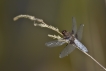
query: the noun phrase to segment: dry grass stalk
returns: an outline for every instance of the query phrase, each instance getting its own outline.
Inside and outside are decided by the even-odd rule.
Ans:
[[[59,36],[53,35],[48,34],[48,36],[54,39],[58,39],[58,41],[60,41],[64,42],[69,43],[69,40],[64,39],[62,38],[58,35]]]
[[[36,21],[40,22],[40,24],[34,23],[34,26],[38,26],[48,28],[55,31],[61,35],[63,34],[59,31],[59,29],[53,26],[49,25],[48,25],[45,23],[44,23],[42,19],[35,18],[34,16],[26,15],[19,15],[15,17],[14,18],[13,20],[15,21],[19,19],[20,18],[27,18],[35,22]]]
[[[89,54],[88,53],[83,51],[80,49],[79,49],[80,48],[74,45],[72,46],[74,46],[81,51],[89,57],[95,62],[102,68],[105,70],[106,70],[106,68],[102,65],[94,58]]]
[[[106,70],[106,68],[102,65],[95,59],[89,54],[85,52],[81,51],[89,57],[101,67],[105,70]]]
[[[54,39],[59,39],[57,40],[64,39],[62,38],[58,35],[59,36],[53,35],[48,34],[48,36]]]

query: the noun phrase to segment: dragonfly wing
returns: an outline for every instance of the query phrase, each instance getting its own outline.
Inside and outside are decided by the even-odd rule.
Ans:
[[[84,24],[81,24],[77,32],[77,39],[81,41],[82,37],[83,30]]]
[[[76,47],[75,48],[72,44],[68,44],[63,50],[63,51],[60,53],[59,58],[63,58],[64,57],[69,55],[67,54],[70,54]]]
[[[72,17],[72,31],[75,35],[77,31],[76,21],[75,17]]]
[[[84,52],[88,52],[87,48],[78,40],[75,38],[74,42],[78,48]]]
[[[63,44],[67,42],[55,40],[53,41],[51,41],[44,44],[49,47],[54,47],[63,45]]]

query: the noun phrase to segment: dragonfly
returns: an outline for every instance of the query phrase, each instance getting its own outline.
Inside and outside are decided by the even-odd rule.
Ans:
[[[63,34],[63,40],[66,40],[70,42],[68,43],[67,43],[65,48],[63,49],[59,55],[59,58],[62,58],[69,55],[76,47],[79,49],[84,52],[88,52],[87,48],[80,42],[82,38],[82,36],[84,24],[81,24],[78,30],[77,31],[76,21],[75,17],[72,17],[72,28],[71,32],[65,31],[67,30],[63,30],[61,33]],[[65,41],[53,40],[55,41],[52,41],[45,43],[45,45],[52,48],[53,47],[61,46],[62,45],[66,43]]]

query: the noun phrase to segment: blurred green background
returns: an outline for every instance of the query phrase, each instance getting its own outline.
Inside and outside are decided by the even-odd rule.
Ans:
[[[32,15],[38,18],[43,19],[45,23],[58,27],[61,31],[65,29],[69,31],[71,31],[72,23],[72,19],[73,15],[76,19],[78,27],[80,24],[84,24],[84,30],[83,34],[82,43],[87,47],[89,51],[88,53],[91,55],[104,66],[106,67],[106,40],[106,4],[105,0],[9,0],[11,1],[5,0],[0,0],[0,71],[102,71],[104,70],[100,67],[93,61],[87,56],[77,49],[70,54],[70,55],[66,57],[61,59],[59,57],[59,53],[64,49],[65,45],[55,48],[49,48],[45,46],[45,43],[50,41],[53,40],[46,35],[51,34],[56,34],[57,36],[57,33],[51,30],[45,28],[37,27],[33,26],[33,22],[28,19],[18,19],[20,20],[14,22],[13,19],[16,16],[22,14],[27,14]]]

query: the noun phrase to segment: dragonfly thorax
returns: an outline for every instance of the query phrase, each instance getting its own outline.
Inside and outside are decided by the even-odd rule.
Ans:
[[[65,30],[63,30],[62,33],[64,37],[64,39],[68,39],[70,42],[70,44],[73,44],[74,42],[75,37],[73,33],[69,32],[68,32]]]

